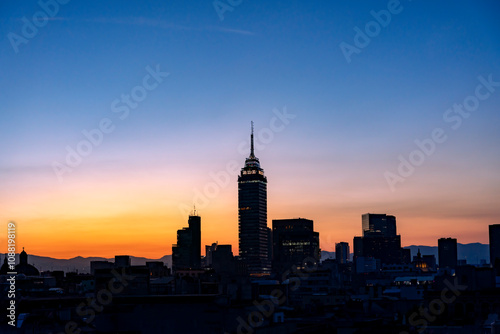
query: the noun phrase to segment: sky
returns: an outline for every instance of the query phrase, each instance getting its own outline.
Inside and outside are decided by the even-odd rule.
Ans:
[[[322,250],[333,251],[336,242],[352,242],[354,236],[361,235],[361,215],[367,213],[395,214],[403,245],[436,245],[439,237],[454,237],[461,243],[488,242],[488,225],[500,222],[500,195],[500,3],[496,1],[309,1],[85,1],[49,0],[20,2],[11,0],[0,3],[0,221],[5,231],[0,233],[0,248],[7,250],[7,222],[16,222],[16,245],[31,254],[56,257],[130,255],[157,258],[170,253],[178,229],[184,228],[193,205],[202,219],[202,244],[233,244],[233,253],[238,254],[237,175],[249,153],[250,121],[255,123],[256,153],[268,179],[268,226],[275,219],[300,217],[313,219]]]

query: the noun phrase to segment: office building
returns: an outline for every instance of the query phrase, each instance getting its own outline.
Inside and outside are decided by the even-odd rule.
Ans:
[[[346,242],[339,242],[341,243],[336,243],[335,248],[335,252],[336,260],[338,263],[343,264],[347,263],[350,259],[350,251],[349,244]]]
[[[363,257],[372,257],[381,261],[381,264],[398,264],[402,263],[402,255],[401,240],[401,236],[398,235],[390,237],[384,236],[366,236],[362,238],[363,246]]]
[[[314,265],[318,263],[320,259],[319,237],[319,233],[314,231],[314,224],[312,220],[300,218],[290,219],[272,220],[273,251],[273,272],[280,273],[289,270],[294,266],[300,267]]]
[[[396,234],[396,217],[384,214],[371,214],[367,213],[362,215],[362,227],[363,237],[354,237],[353,243],[354,249],[354,262],[359,257],[379,259],[380,264],[401,264],[404,258],[405,262],[409,262],[408,253],[401,248],[401,236]]]
[[[489,225],[489,242],[490,258],[490,262],[494,267],[496,263],[496,261],[500,262],[500,228],[500,224],[495,224],[493,225]],[[496,265],[500,267],[500,263]]]
[[[115,258],[114,266],[117,267],[121,268],[130,267],[131,265],[131,260],[130,256],[126,255],[116,255]]]
[[[372,214],[368,213],[362,215],[362,221],[363,237],[372,234],[379,235],[387,237],[393,237],[397,235],[396,230],[396,220],[395,216],[383,214]]]
[[[445,268],[456,268],[458,256],[457,255],[457,239],[453,238],[440,238],[438,241],[438,255],[439,267],[444,269]]]
[[[172,266],[174,270],[185,269],[197,269],[201,267],[201,217],[197,215],[195,210],[192,216],[190,214],[188,221],[188,227],[177,231],[177,244],[172,245]]]
[[[233,274],[236,272],[234,258],[231,245],[217,245],[216,249],[212,253],[212,268],[219,274]]]
[[[238,205],[239,227],[239,255],[242,261],[246,264],[248,272],[254,275],[269,274],[271,267],[269,252],[269,231],[267,225],[267,179],[261,166],[259,160],[254,153],[254,146],[253,123],[252,121],[251,143],[250,154],[245,163],[238,178]]]
[[[205,259],[204,264],[206,267],[210,267],[212,264],[212,255],[215,250],[216,250],[218,243],[216,242],[217,243],[212,243],[212,245],[206,245],[205,248]]]

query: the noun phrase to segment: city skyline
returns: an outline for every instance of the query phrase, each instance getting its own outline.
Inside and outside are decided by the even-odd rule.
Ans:
[[[17,222],[17,245],[26,247],[31,254],[56,257],[133,255],[157,258],[170,253],[171,245],[176,243],[176,231],[184,227],[193,203],[203,219],[201,245],[231,244],[233,253],[238,254],[237,175],[249,152],[248,124],[255,120],[256,150],[269,178],[267,221],[300,217],[313,220],[323,250],[334,251],[336,242],[351,242],[360,231],[362,213],[378,213],[396,216],[402,246],[426,244],[436,246],[439,238],[456,238],[459,243],[488,242],[488,225],[498,224],[500,183],[498,154],[500,89],[500,35],[496,15],[500,4],[490,0],[479,4],[442,2],[433,6],[404,1],[366,46],[356,44],[356,29],[376,20],[378,13],[389,8],[387,1],[358,4],[345,2],[318,6],[311,3],[297,3],[284,8],[272,2],[256,5],[246,2],[220,17],[210,2],[189,6],[177,1],[168,4],[152,1],[150,6],[117,3],[107,6],[71,2],[59,6],[58,12],[25,43],[14,45],[9,33],[23,36],[24,16],[29,20],[43,8],[36,4],[8,2],[1,4],[0,23],[4,32],[0,55],[4,75],[0,80],[0,185],[0,220]],[[407,161],[425,160],[400,174],[400,156]],[[473,112],[454,106],[479,102]],[[346,57],[346,44],[357,46],[358,51]],[[74,156],[78,149],[92,151],[88,155]],[[6,233],[0,233],[0,244],[6,247]]]
[[[253,121],[252,123],[252,130],[250,142],[249,146],[251,151],[249,158],[246,158],[245,167],[247,167],[249,160],[253,161],[254,160],[258,161],[254,154],[253,135]],[[378,213],[370,212],[372,213],[367,212],[359,215],[356,229],[360,229],[358,228],[362,225],[364,230],[364,217],[369,214],[374,215],[380,215],[384,216],[387,214],[378,212]],[[269,221],[283,219],[298,219],[296,218],[305,219],[310,219],[303,215],[299,215],[292,217],[285,217],[268,219],[268,228],[269,226]],[[343,240],[338,240],[335,242],[347,242],[350,246],[354,247],[353,243],[353,239],[354,235],[350,238]],[[99,254],[91,254],[87,256],[115,256],[117,253],[112,251],[111,253]],[[335,252],[335,244],[331,245],[331,244],[321,249],[331,252]],[[190,219],[194,215],[198,217],[202,215],[198,212],[200,211],[196,209],[196,204],[194,204],[194,212],[189,214]],[[203,237],[203,232],[201,245],[209,245],[210,241],[207,237]],[[426,244],[425,245],[431,246],[438,245],[438,240],[444,236],[437,236],[434,243]],[[402,235],[402,246],[419,245],[415,243],[409,244],[404,243],[405,235],[397,233]],[[159,256],[165,255],[171,255],[172,252],[167,251],[163,253],[159,252],[155,254]],[[228,242],[234,247],[237,253],[239,250],[237,241],[235,244]],[[128,252],[127,254],[137,256],[142,256],[145,254],[137,253],[137,254]],[[202,198],[206,198],[210,199],[210,195],[205,194],[202,194]],[[319,237],[321,247],[321,241],[324,241],[325,237],[322,237],[320,232]],[[488,239],[488,231],[482,232],[486,234],[486,239]],[[468,243],[479,242],[481,241],[472,241],[468,242],[461,242],[464,243]],[[185,207],[179,207],[180,210],[185,210]],[[454,235],[445,234],[445,236],[449,237]],[[80,254],[75,254],[75,256],[83,256]],[[216,177],[212,177],[212,180],[216,180]],[[485,244],[488,244],[488,242],[481,242]],[[185,223],[179,223],[180,226]],[[220,239],[216,241],[220,243]],[[331,238],[328,235],[327,238]],[[45,256],[51,256],[50,254]],[[44,255],[42,254],[36,254],[39,255]],[[392,215],[390,217],[394,218]],[[422,242],[421,245],[424,245]],[[246,168],[242,168],[242,170]]]

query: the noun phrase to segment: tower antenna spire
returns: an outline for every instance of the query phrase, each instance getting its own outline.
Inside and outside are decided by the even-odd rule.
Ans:
[[[251,152],[250,156],[251,158],[255,157],[254,152],[254,123],[255,122],[251,121]]]

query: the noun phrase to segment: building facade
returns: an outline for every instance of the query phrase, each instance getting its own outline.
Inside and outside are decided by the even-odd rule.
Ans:
[[[246,159],[245,164],[238,177],[238,205],[239,227],[239,255],[242,261],[247,265],[248,273],[256,275],[261,274],[269,274],[271,269],[269,250],[269,231],[267,225],[267,179],[261,166],[259,160],[254,153],[254,145],[253,124],[252,122],[251,143],[251,147],[250,156]]]
[[[500,262],[500,224],[496,224],[492,225],[489,225],[489,238],[490,262],[494,267],[496,262]],[[496,265],[500,267],[500,263]]]
[[[341,264],[344,264],[350,261],[350,251],[349,244],[346,242],[339,242],[341,243],[336,243],[335,247],[335,251],[336,261]]]
[[[172,266],[174,270],[185,269],[197,269],[201,267],[201,217],[195,214],[189,216],[188,223],[188,227],[177,231],[177,244],[172,245]]]
[[[403,261],[403,255],[405,252],[401,247],[401,236],[396,234],[396,220],[395,216],[383,214],[362,214],[362,227],[363,237],[354,237],[353,243],[354,249],[354,262],[358,257],[378,259],[381,264],[401,264]]]
[[[396,226],[396,220],[395,216],[383,214],[372,214],[368,213],[362,215],[362,221],[363,237],[371,234],[375,234],[387,237],[393,237],[397,235]]]
[[[312,220],[301,218],[293,219],[272,220],[273,251],[273,261],[272,263],[273,271],[279,274],[292,268],[292,266],[302,267],[306,265],[318,264],[320,259],[319,237],[319,233],[314,231],[314,224]]]
[[[457,252],[457,239],[453,238],[439,238],[438,241],[438,259],[440,268],[456,268],[458,259]]]

